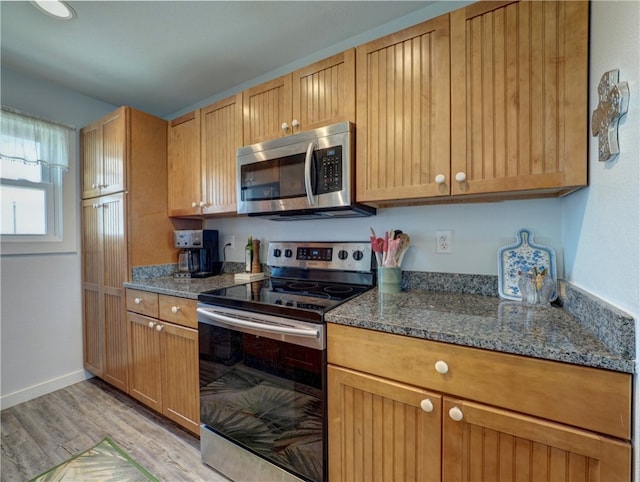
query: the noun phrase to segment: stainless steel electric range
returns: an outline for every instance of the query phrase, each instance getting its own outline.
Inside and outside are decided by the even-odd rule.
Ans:
[[[328,310],[366,291],[375,285],[375,273],[370,242],[270,242],[267,260],[271,273],[270,279],[200,293],[198,307],[200,362],[201,441],[202,461],[234,480],[266,482],[292,480],[323,481],[327,480],[326,399],[326,338],[324,316]]]

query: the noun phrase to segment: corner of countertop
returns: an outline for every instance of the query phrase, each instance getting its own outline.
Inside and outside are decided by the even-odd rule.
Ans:
[[[590,332],[610,350],[624,359],[635,360],[636,356],[636,333],[634,317],[603,300],[572,284],[565,280],[558,280],[559,288],[559,299],[555,302],[580,322],[580,324]]]

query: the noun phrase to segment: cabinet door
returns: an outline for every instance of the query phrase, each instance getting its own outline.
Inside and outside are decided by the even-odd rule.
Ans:
[[[204,202],[201,186],[200,118],[200,109],[170,121],[168,125],[167,158],[168,166],[168,208],[169,216],[187,216],[201,213],[201,206]]]
[[[102,215],[94,200],[85,200],[82,204],[82,242],[83,296],[83,336],[84,344],[83,349],[84,367],[91,372],[100,377],[104,376],[104,326],[102,292]]]
[[[102,122],[102,180],[100,194],[103,195],[124,191],[126,184],[126,136],[128,124],[127,114],[128,112],[126,107],[121,107],[115,111],[107,118]]]
[[[446,183],[436,184],[436,176],[448,177],[450,165],[450,81],[449,44],[449,16],[445,15],[358,47],[356,52],[357,72],[357,201],[369,202],[401,200],[412,200],[450,194]]]
[[[294,133],[346,121],[355,122],[355,49],[351,49],[293,72],[292,77],[292,132]]]
[[[445,398],[443,424],[443,480],[449,482],[464,481],[473,482],[481,480],[506,481],[574,481],[607,482],[631,480],[631,449],[630,444],[589,432],[550,422],[470,402]],[[459,421],[452,420],[450,413],[457,410]]]
[[[104,308],[105,350],[105,362],[104,379],[123,391],[127,391],[127,333],[125,315],[125,300],[123,283],[128,280],[127,269],[128,264],[127,247],[125,236],[125,215],[124,194],[120,193],[110,196],[98,198],[98,211],[102,218],[101,226],[102,230],[102,291]]]
[[[202,124],[201,146],[202,160],[202,186],[205,202],[203,209],[204,214],[237,213],[237,149],[243,145],[242,109],[242,93],[216,103],[201,110]]]
[[[441,472],[441,396],[421,389],[330,365],[328,369],[328,419],[329,481],[439,481]]]
[[[160,361],[160,332],[156,328],[158,324],[157,320],[149,317],[127,312],[127,320],[129,331],[129,355],[130,359],[129,372],[129,394],[146,405],[158,412],[162,413],[162,369]]]
[[[125,157],[126,151],[127,107],[121,107],[109,115],[82,129],[81,134],[82,168],[82,198],[85,199],[117,192],[124,191],[126,182]]]
[[[524,1],[520,2],[479,2],[451,13],[451,38],[452,174],[451,189],[454,195],[547,189],[553,192],[568,192],[574,187],[587,185],[588,98],[588,1]],[[455,180],[457,173],[463,173],[465,180],[461,182]]]
[[[291,114],[291,73],[243,91],[243,123],[244,127],[243,136],[245,145],[257,143],[291,134],[292,119]],[[282,129],[283,122],[287,124],[288,129]]]
[[[169,418],[195,434],[199,433],[200,416],[199,399],[199,361],[198,334],[197,330],[183,327],[164,322],[161,322],[162,329],[160,339],[161,365],[162,369],[163,405],[162,413]]]
[[[102,176],[102,158],[101,154],[102,146],[102,130],[100,121],[82,128],[80,137],[82,157],[82,199],[94,198],[100,194],[99,184]]]

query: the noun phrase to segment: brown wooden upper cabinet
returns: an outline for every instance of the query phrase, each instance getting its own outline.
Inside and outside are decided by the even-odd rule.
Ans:
[[[248,145],[344,121],[355,121],[355,49],[351,49],[293,72],[243,91],[244,144]]]
[[[202,189],[204,204],[202,208],[203,214],[212,214],[237,213],[236,193],[237,189],[237,149],[242,146],[243,140],[242,111],[242,93],[233,96],[201,109],[201,145]]]
[[[174,217],[195,215],[200,214],[203,201],[201,185],[201,174],[200,131],[201,121],[200,110],[196,110],[173,120],[168,123],[168,148],[167,152],[168,190],[168,215]]]
[[[449,15],[444,15],[358,47],[356,52],[357,64],[357,149],[356,164],[357,200],[366,203],[426,198],[449,193],[440,191],[434,179],[441,173],[448,175],[450,163],[450,112]]]
[[[175,217],[185,217],[232,213],[236,213],[236,164],[237,148],[242,146],[242,94],[240,93],[175,119],[169,123],[168,152],[169,215]]]
[[[453,195],[470,195],[489,193],[538,191],[556,195],[565,194],[587,184],[588,106],[588,1],[522,1],[518,2],[479,2],[451,13],[451,172],[443,182],[442,191],[450,189]]]
[[[126,107],[120,107],[109,115],[83,128],[81,133],[82,139],[82,199],[88,199],[103,195],[111,194],[125,190],[126,180],[125,160]]]
[[[412,202],[445,202],[455,196],[484,199],[515,198],[530,195],[563,195],[587,184],[588,101],[588,2],[538,1],[479,2],[357,48],[357,200],[375,205],[406,204]]]

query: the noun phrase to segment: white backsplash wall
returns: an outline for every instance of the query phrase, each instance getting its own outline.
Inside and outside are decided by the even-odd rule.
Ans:
[[[403,262],[403,270],[419,271],[497,275],[497,253],[499,248],[516,241],[515,232],[524,227],[532,229],[534,233],[534,242],[552,247],[557,253],[558,276],[562,278],[563,272],[560,209],[560,199],[533,200],[470,204],[436,205],[413,207],[382,208],[374,217],[332,220],[292,221],[284,222],[252,217],[208,219],[205,223],[205,228],[218,230],[221,247],[226,236],[235,236],[235,249],[226,248],[226,261],[242,262],[244,258],[244,247],[249,235],[261,240],[261,260],[266,262],[267,242],[280,240],[299,241],[369,240],[371,226],[379,236],[386,230],[400,229],[411,237],[411,246]],[[453,230],[453,252],[449,254],[436,254],[436,234],[438,230]]]

